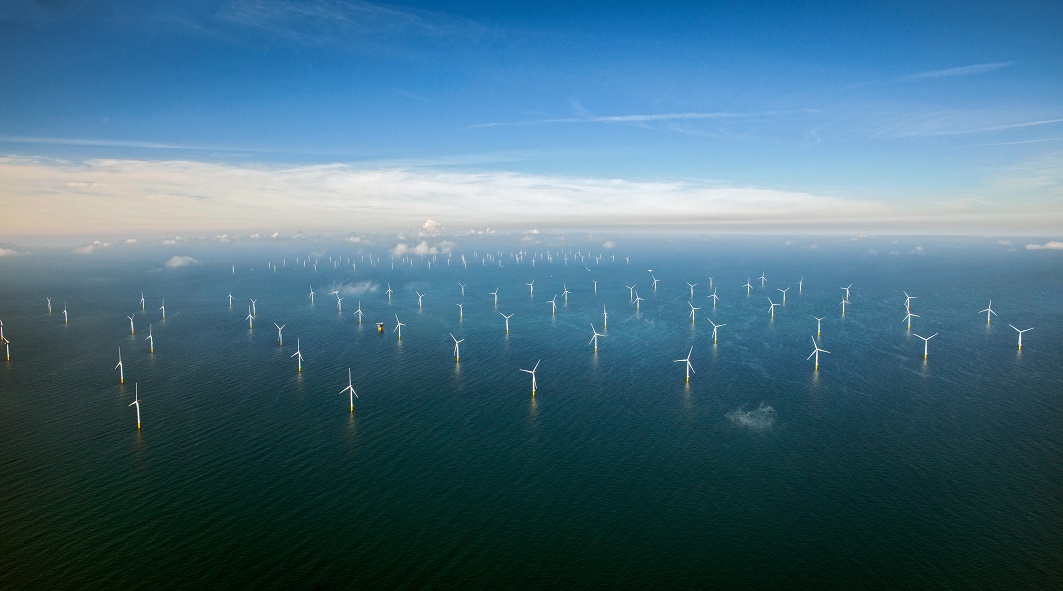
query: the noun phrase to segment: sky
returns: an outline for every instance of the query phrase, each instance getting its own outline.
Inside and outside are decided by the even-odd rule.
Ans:
[[[1063,3],[950,2],[721,2],[627,3],[605,2],[369,2],[249,0],[183,2],[52,0],[0,4],[0,242],[50,235],[130,236],[181,233],[404,232],[432,220],[454,232],[536,228],[697,229],[725,232],[850,232],[1061,236],[1063,221]]]

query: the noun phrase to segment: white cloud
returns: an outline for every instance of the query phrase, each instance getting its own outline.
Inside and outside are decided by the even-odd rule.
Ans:
[[[177,255],[169,259],[164,265],[167,268],[177,268],[192,265],[196,265],[202,263],[198,260],[188,256],[183,256]]]
[[[254,233],[250,235],[249,238],[254,239],[260,239],[261,237],[262,236],[258,233]]]
[[[361,243],[365,240],[363,237],[355,235],[351,235],[353,236],[349,236],[346,240],[349,242],[354,243],[356,244]]]
[[[86,254],[84,255],[92,254],[101,249],[106,248],[111,246],[109,242],[102,242],[97,240],[85,246],[75,248],[71,251],[76,254]]]
[[[606,241],[602,243],[602,247],[607,249],[611,249],[615,248],[616,245],[614,241],[610,240],[606,240]]]
[[[19,252],[15,250],[7,248],[0,248],[0,257],[7,256],[15,256],[19,254]]]
[[[432,237],[441,235],[445,229],[444,225],[429,218],[421,227],[419,234],[422,237]]]
[[[219,241],[220,242],[230,242],[231,240],[228,234],[222,234],[215,236],[215,239]]]
[[[342,296],[359,296],[380,291],[380,285],[367,280],[353,283],[333,283],[326,289],[326,293],[330,293],[336,290]]]
[[[1028,244],[1024,247],[1028,250],[1063,250],[1063,241],[1050,241],[1044,244]]]
[[[454,242],[444,240],[435,245],[430,245],[425,239],[417,244],[412,246],[404,242],[400,242],[392,249],[391,256],[396,257],[407,255],[434,255],[442,253],[449,253],[456,246]]]

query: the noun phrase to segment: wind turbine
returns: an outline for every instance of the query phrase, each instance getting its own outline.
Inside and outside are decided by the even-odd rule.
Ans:
[[[558,294],[555,294],[552,299],[547,302],[550,303],[552,307],[552,315],[556,314],[556,295]]]
[[[593,292],[596,296],[597,292],[597,286],[598,280],[592,280],[594,285],[593,290]]]
[[[287,325],[278,325],[274,322],[275,327],[277,327],[278,331],[278,336],[279,346],[283,346],[283,341],[282,332],[283,328]]]
[[[488,296],[489,295],[495,296],[494,297],[494,306],[497,306],[498,290],[497,286],[494,292],[489,292]]]
[[[906,299],[905,303],[906,311],[910,311],[910,300],[913,299],[917,299],[917,296],[912,296],[908,295],[906,291],[902,290],[902,292],[905,295]]]
[[[818,317],[812,316],[813,318],[817,320],[817,336],[820,336],[821,332],[821,321],[827,317]]]
[[[315,293],[311,284],[310,289],[309,296],[308,296],[311,301],[312,304],[314,304],[314,299]]]
[[[772,302],[770,298],[766,298],[769,300],[771,317],[773,320],[774,316],[774,307],[775,307],[782,304],[777,304],[773,302]]]
[[[850,291],[849,291],[852,285],[852,283],[851,282],[848,286],[839,288],[845,290],[846,294],[845,295],[845,301],[849,300]]]
[[[145,310],[145,299],[143,291],[141,291],[140,303],[143,311]]]
[[[527,284],[525,284],[529,286],[530,290],[530,296],[533,296],[534,286],[535,279],[534,281],[534,278],[531,282]]]
[[[463,303],[458,303],[456,304],[459,308],[459,320],[463,320]]]
[[[933,334],[929,337],[923,337],[917,334],[913,333],[913,335],[923,340],[924,340],[924,359],[927,359],[928,353],[928,344],[929,340],[935,337],[938,333]]]
[[[637,292],[636,291],[634,302],[636,306],[636,311],[639,312],[640,310],[640,303],[642,300],[642,298],[638,296]]]
[[[607,330],[607,321],[608,315],[606,309],[606,307],[603,303],[603,330]]]
[[[799,295],[802,294],[803,294],[803,275],[802,277],[799,281]]]
[[[121,356],[121,351],[119,346],[118,359],[118,363],[115,367],[115,369],[118,369],[120,373],[120,384],[124,384],[124,367]]]
[[[690,298],[693,299],[694,297],[694,286],[698,285],[697,284],[697,283],[690,284],[692,283],[687,282],[688,287],[689,285],[690,291]]]
[[[568,294],[572,293],[568,290],[567,291],[567,287],[564,283],[563,286],[563,290],[562,295],[564,299],[564,302],[567,303]]]
[[[535,365],[532,370],[522,369],[519,370],[523,372],[530,373],[532,377],[532,396],[534,397],[536,390],[537,385],[536,382],[536,371],[540,361],[538,359]]]
[[[162,313],[162,318],[164,321],[166,317],[165,312],[165,301],[163,297],[162,304],[160,308],[160,309]]]
[[[707,320],[713,325],[713,329],[712,336],[714,345],[717,344],[717,329],[723,326],[726,326],[726,323],[724,323],[717,325],[710,319]]]
[[[253,318],[254,318],[249,305],[249,312],[246,318],[244,319],[248,320],[249,324],[249,330],[253,330]]]
[[[65,301],[64,303],[64,307],[63,311],[64,319],[64,323],[67,324],[69,323],[69,318],[68,314],[67,305]]]
[[[342,313],[342,300],[343,298],[338,295],[337,296],[337,306],[338,312]]]
[[[910,332],[911,328],[911,318],[914,317],[920,317],[919,315],[908,312],[906,316],[902,321],[907,321],[907,328]]]
[[[466,339],[457,340],[451,332],[450,335],[454,341],[454,353],[456,362],[460,362],[460,353],[459,344]]]
[[[461,284],[463,283],[458,282],[458,284],[461,288],[461,293],[463,299],[464,297],[466,284]]]
[[[133,316],[126,316],[129,320],[130,324],[131,335],[135,335],[134,326],[134,320]]]
[[[51,299],[49,296],[47,299],[48,314],[52,314],[52,304]]]
[[[690,359],[692,355],[692,346],[687,357],[683,359],[674,360],[674,362],[685,362],[686,366],[686,382],[689,383],[690,373],[694,372],[693,368],[690,362]]]
[[[391,297],[393,292],[390,286],[390,283],[388,283],[388,288],[386,292],[387,297],[389,302],[391,301]]]
[[[233,308],[232,307],[233,300],[234,298],[230,291],[228,295],[229,303],[229,308]]]
[[[699,307],[694,307],[688,300],[688,305],[691,309],[690,313],[691,323],[694,324],[695,322],[695,311],[701,308]]]
[[[716,288],[713,288],[713,292],[708,296],[706,297],[713,299],[713,308],[715,308],[718,302],[718,299],[717,292]]]
[[[598,349],[598,343],[597,341],[598,337],[603,336],[601,337],[608,336],[603,334],[597,333],[595,328],[591,322],[592,331],[593,335],[591,339],[588,343],[589,344],[593,341],[594,349],[595,354]]]
[[[651,277],[653,281],[653,290],[656,291],[657,289],[657,285],[660,281],[651,274]]]
[[[751,278],[747,278],[747,283],[741,287],[747,287],[747,296],[749,296],[751,292],[752,287],[750,282]]]
[[[149,341],[149,349],[151,354],[155,353],[154,352],[154,344],[152,332],[152,326],[153,325],[149,324],[149,335],[144,339]]]
[[[843,299],[840,304],[842,308],[842,315],[844,316],[846,309],[847,300]]]
[[[349,367],[348,371],[349,381],[349,385],[338,393],[341,394],[349,392],[350,404],[350,411],[353,415],[353,398],[358,396],[353,387],[353,384],[351,378],[351,370]]]
[[[505,329],[507,335],[509,332],[509,319],[513,316],[512,312],[509,316],[501,313],[499,314],[505,318]]]
[[[6,337],[2,339],[4,341],[5,345],[6,361],[10,362],[11,359],[10,354],[10,342]]]
[[[1035,327],[1031,327],[1026,329],[1019,329],[1013,325],[1009,323],[1009,327],[1010,326],[1018,332],[1018,349],[1021,350],[1022,346],[1022,334],[1027,331],[1031,330]]]
[[[397,332],[398,336],[397,340],[401,341],[401,327],[405,325],[401,322],[396,313],[395,318],[397,323],[395,328],[392,332]]]
[[[634,284],[630,286],[624,286],[628,288],[629,288],[629,301],[633,300],[634,296],[634,288],[637,284]]]
[[[983,312],[987,313],[987,325],[990,324],[991,315],[996,315],[996,314],[991,308],[991,299],[987,308],[979,312]]]
[[[787,291],[791,288],[789,287],[785,288],[787,289],[781,289],[777,288],[777,290],[781,292],[783,295],[782,305],[786,303],[786,297]]]
[[[814,346],[814,351],[806,359],[806,361],[814,356],[815,356],[815,371],[818,371],[818,356],[819,352],[830,353],[829,351],[819,348],[814,336],[812,338]]]
[[[136,408],[137,426],[138,430],[141,429],[141,421],[139,399],[138,388],[138,384],[135,384],[135,401],[127,406],[135,406]]]
[[[417,294],[418,300],[418,305],[419,309],[423,309],[422,301],[423,295],[416,291],[415,292],[416,296]]]
[[[297,362],[298,372],[301,373],[302,369],[302,365],[303,357],[301,353],[301,344],[300,339],[297,338],[297,351],[289,357],[297,357]]]
[[[256,303],[257,305],[257,300],[248,298],[249,299],[251,303],[251,307],[252,315],[257,318],[257,310]]]
[[[358,307],[355,313],[358,315],[358,321],[360,325],[362,322],[362,316],[363,314],[360,307],[360,300],[358,303]]]

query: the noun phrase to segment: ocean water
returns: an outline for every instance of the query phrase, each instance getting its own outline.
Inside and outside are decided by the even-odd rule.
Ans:
[[[0,260],[0,314],[13,359],[0,365],[0,586],[8,588],[233,587],[277,588],[754,587],[823,584],[896,588],[1063,588],[1063,256],[979,239],[750,239],[578,245],[458,244],[453,255],[391,260],[387,249],[346,244],[182,245],[165,249],[113,247],[88,257],[48,252]],[[822,316],[820,371],[812,369],[814,316]],[[903,290],[914,296],[912,331],[906,330]],[[194,256],[199,264],[164,268],[173,254]],[[351,414],[346,393],[348,367],[358,396]],[[139,391],[144,428],[135,425],[134,383]],[[682,362],[691,348],[694,372],[686,384]],[[643,301],[636,312],[626,286],[634,284]],[[253,330],[245,319],[250,298],[257,300]],[[1026,329],[1021,352],[1009,323]],[[589,343],[592,323],[601,334],[597,354]],[[299,374],[294,358],[297,338],[305,361]],[[536,393],[526,373],[539,360]],[[464,341],[456,364],[450,334]],[[849,283],[852,291],[844,316],[839,304]],[[990,301],[997,314],[987,326],[983,310]],[[126,381],[114,369],[121,346]],[[924,361],[923,342],[912,333],[933,337]],[[788,285],[786,304],[768,311]],[[404,324],[401,342],[394,331],[396,314]],[[514,315],[507,335],[501,313]],[[144,339],[151,324],[155,354]],[[710,319],[721,326],[714,346]],[[709,276],[720,299],[712,306]],[[285,325],[281,347],[274,322]]]

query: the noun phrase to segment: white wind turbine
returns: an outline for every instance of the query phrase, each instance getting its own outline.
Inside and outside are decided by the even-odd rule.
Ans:
[[[297,338],[297,351],[290,356],[297,358],[297,369],[300,374],[302,370],[302,365],[303,357],[301,353],[301,344],[300,339]]]
[[[162,315],[162,320],[166,320],[165,305],[165,299],[163,298],[161,307],[160,308]]]
[[[534,397],[536,390],[537,386],[536,381],[536,373],[538,365],[541,360],[537,360],[535,366],[530,370],[521,368],[520,371],[525,372],[531,374],[532,378],[532,396]]]
[[[777,304],[773,302],[772,302],[770,298],[766,298],[769,300],[771,317],[773,320],[774,316],[774,307],[781,305],[782,304]]]
[[[458,282],[459,287],[460,285],[461,291],[461,295],[463,299],[464,297],[466,284],[462,284],[461,282]]]
[[[802,294],[803,294],[803,275],[799,281],[799,295]]]
[[[906,291],[902,290],[902,292],[905,295],[906,299],[905,303],[906,311],[910,311],[910,300],[913,299],[917,299],[917,296],[912,296],[908,295]]]
[[[451,332],[450,335],[454,341],[454,349],[455,361],[460,363],[460,353],[459,344],[466,339],[457,340]]]
[[[504,317],[505,319],[505,331],[507,335],[509,332],[509,319],[515,314],[506,315],[500,312],[500,315]]]
[[[815,371],[818,371],[818,356],[819,352],[830,353],[829,351],[819,348],[814,336],[812,338],[814,346],[814,351],[806,359],[806,361],[814,356],[815,356]]]
[[[1018,349],[1021,350],[1022,346],[1022,334],[1028,331],[1033,330],[1034,326],[1026,329],[1019,329],[1013,325],[1009,324],[1012,328],[1018,332]]]
[[[634,303],[636,306],[636,311],[639,312],[640,310],[640,302],[644,299],[640,297],[639,297],[637,293],[637,291],[635,295]]]
[[[924,340],[924,359],[927,359],[928,353],[928,344],[929,340],[933,338],[939,334],[938,332],[934,334],[929,337],[923,337],[917,334],[913,333],[913,335],[923,340]]]
[[[992,315],[996,315],[995,310],[994,312],[991,308],[991,299],[987,308],[979,312],[985,312],[987,315],[987,324],[990,324],[991,316]]]
[[[282,332],[283,328],[287,325],[278,325],[274,322],[275,327],[277,327],[278,331],[278,338],[279,346],[283,346],[283,339]]]
[[[311,301],[312,304],[314,304],[314,299],[315,293],[311,284],[310,289],[309,296],[308,296]]]
[[[154,344],[152,332],[152,326],[153,325],[149,324],[149,335],[144,339],[149,341],[149,350],[152,355],[154,352]]]
[[[791,287],[787,287],[786,289],[775,288],[783,294],[782,304],[786,304],[786,296],[787,292],[790,288]]]
[[[397,323],[395,329],[393,329],[393,332],[397,332],[398,336],[397,340],[401,341],[401,327],[406,325],[401,322],[396,313],[395,318]]]
[[[136,410],[137,426],[138,430],[141,429],[141,420],[138,389],[138,384],[135,384],[135,401],[127,406],[135,406]]]
[[[64,323],[67,324],[69,323],[69,318],[68,314],[67,305],[65,301],[64,303],[64,307],[63,311],[64,319]]]
[[[49,298],[45,298],[47,299],[47,303],[48,313],[52,315],[52,304],[50,296]]]
[[[687,282],[688,287],[689,285],[690,291],[690,298],[693,299],[694,297],[694,287],[698,284],[696,283],[690,284],[692,283]]]
[[[534,285],[535,280],[534,279],[530,282],[531,283],[525,284],[529,286],[530,290],[529,295],[533,297]]]
[[[118,362],[114,369],[119,370],[120,374],[120,384],[124,384],[124,367],[121,356],[121,350],[119,346],[118,355]]]
[[[253,330],[253,318],[254,318],[249,305],[248,313],[247,317],[244,319],[248,320],[249,324],[249,330]]]
[[[562,295],[564,299],[564,302],[567,303],[568,299],[568,295],[571,293],[568,289],[567,291],[567,287],[564,283],[563,286],[563,290]]]
[[[812,316],[813,318],[817,320],[817,336],[820,336],[821,332],[821,321],[827,317],[818,317]]]
[[[688,300],[688,305],[691,309],[690,314],[691,323],[694,324],[695,322],[695,311],[701,308],[699,307],[694,307]]]
[[[651,274],[651,276],[653,283],[653,290],[656,291],[657,289],[657,285],[660,281]]]
[[[907,328],[910,332],[911,328],[911,318],[914,317],[920,317],[919,315],[915,314],[914,314],[909,311],[906,316],[902,321],[906,321],[907,323]]]
[[[344,299],[337,294],[337,306],[338,312],[342,313],[342,299]]]
[[[5,345],[5,349],[6,361],[10,362],[11,358],[10,353],[10,342],[6,337],[2,338],[2,339]]]
[[[552,315],[556,314],[556,299],[557,295],[555,294],[552,299],[547,302],[550,303],[552,307],[552,311],[551,313]]]
[[[128,320],[129,319],[131,335],[135,335],[134,324],[134,317],[132,316],[127,316]]]
[[[141,291],[140,302],[143,312],[145,309],[145,299],[143,291]]]
[[[750,282],[751,278],[747,278],[747,283],[741,287],[747,287],[747,296],[749,296],[751,292],[752,286]]]
[[[607,335],[597,333],[595,328],[591,322],[592,332],[593,334],[591,340],[587,343],[589,344],[593,341],[594,349],[595,354],[598,349],[598,344],[597,340],[599,336],[603,337]]]
[[[463,320],[463,303],[458,303],[456,304],[459,308],[459,320]]]
[[[632,301],[634,297],[634,287],[638,284],[634,284],[630,286],[626,286],[629,290],[629,301]]]
[[[762,288],[764,287],[766,280],[765,274],[763,271],[762,274],[758,279],[762,282]]]
[[[233,300],[234,298],[230,291],[228,295],[229,303],[229,308],[233,308],[232,307]]]
[[[416,296],[417,294],[418,300],[418,305],[419,309],[423,309],[422,301],[423,295],[416,291],[415,292]]]
[[[495,291],[487,293],[489,294],[487,295],[492,295],[494,298],[494,306],[498,307],[497,306],[498,292],[498,288],[496,287]]]
[[[349,367],[348,371],[349,381],[348,386],[339,392],[339,394],[348,393],[349,391],[350,405],[350,411],[353,415],[353,398],[358,397],[358,396],[353,387],[351,376],[351,370]]]
[[[850,291],[849,291],[852,285],[852,283],[851,282],[848,286],[839,288],[845,290],[845,301],[849,300]]]
[[[713,330],[712,335],[714,345],[717,344],[717,329],[723,326],[726,326],[726,322],[718,325],[713,322],[712,319],[708,319],[713,326]]]
[[[603,303],[603,330],[607,330],[607,321],[608,315],[606,309],[606,307]]]
[[[362,319],[363,313],[361,310],[360,306],[360,302],[359,300],[357,309],[355,313],[358,315],[358,321],[360,325],[362,323]]]
[[[846,310],[847,300],[843,299],[840,304],[842,309],[842,315],[844,316]]]
[[[597,292],[597,286],[598,280],[592,280],[594,285],[593,286],[593,292],[596,296]]]
[[[386,293],[389,302],[391,301],[391,297],[393,292],[392,288],[390,287],[390,283],[388,283],[388,288],[385,293]]]
[[[716,288],[713,288],[713,292],[708,296],[706,297],[713,299],[713,308],[717,307],[718,299],[717,292]]]
[[[256,303],[257,305],[257,300],[248,298],[250,299],[251,305],[251,310],[252,316],[256,317],[257,319],[257,310]]]
[[[694,372],[693,368],[690,362],[690,359],[692,355],[692,346],[687,357],[683,359],[674,360],[674,362],[685,362],[686,366],[686,382],[689,383],[690,373]]]

